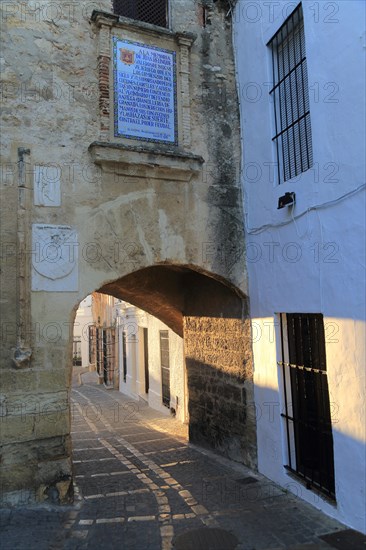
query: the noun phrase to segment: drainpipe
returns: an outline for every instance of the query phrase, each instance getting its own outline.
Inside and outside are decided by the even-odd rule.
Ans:
[[[28,289],[29,279],[28,272],[27,249],[26,245],[29,228],[28,220],[29,206],[29,190],[26,186],[25,167],[24,155],[30,155],[30,149],[20,147],[18,150],[18,192],[17,215],[16,248],[16,288],[17,292],[16,315],[17,344],[12,357],[15,368],[24,368],[29,366],[32,353],[29,340],[29,314]]]

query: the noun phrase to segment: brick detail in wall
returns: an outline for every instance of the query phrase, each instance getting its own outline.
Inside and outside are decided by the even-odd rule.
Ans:
[[[109,115],[109,101],[110,97],[109,84],[109,58],[104,56],[100,56],[98,63],[99,81],[99,104],[100,110],[102,115]]]
[[[110,83],[109,72],[110,58],[104,55],[100,55],[98,61],[99,89],[99,102],[100,124],[100,136],[103,141],[109,140],[110,109]]]
[[[180,76],[181,88],[182,110],[182,131],[183,145],[186,147],[190,146],[191,140],[191,127],[190,104],[190,94],[189,71],[189,67],[190,51],[189,53],[190,42],[182,38],[179,38],[180,52]]]
[[[110,103],[110,66],[111,58],[110,49],[111,31],[110,22],[107,24],[102,24],[100,28],[99,39],[98,73],[99,83],[99,105],[100,127],[100,141],[110,141],[110,112],[111,108]]]

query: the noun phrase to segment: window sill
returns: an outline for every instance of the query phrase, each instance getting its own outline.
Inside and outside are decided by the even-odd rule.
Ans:
[[[305,488],[308,491],[317,496],[317,497],[336,509],[337,509],[337,503],[336,498],[331,497],[324,492],[319,489],[314,485],[308,486],[308,483],[306,479],[292,470],[288,466],[284,466],[284,470],[286,475],[291,479],[295,481]]]

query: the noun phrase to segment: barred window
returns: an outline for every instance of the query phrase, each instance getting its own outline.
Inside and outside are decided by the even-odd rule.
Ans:
[[[168,0],[113,0],[113,6],[115,14],[163,27],[168,27]]]
[[[95,364],[96,360],[96,327],[95,325],[91,325],[90,327],[89,325],[89,364],[91,365]]]
[[[285,468],[304,480],[308,489],[314,488],[326,494],[330,499],[335,499],[335,487],[332,426],[327,372],[324,321],[322,314],[298,313],[280,314],[282,360],[277,363],[281,367],[283,378],[284,402],[285,408],[281,415],[285,422],[285,431],[287,442],[287,462]]]
[[[302,5],[300,5],[294,10],[268,44],[272,51],[273,87],[270,91],[273,100],[275,125],[275,134],[273,138],[276,148],[279,183],[285,182],[307,170],[313,165],[313,159],[309,99],[307,65],[305,49],[305,38]]]
[[[73,365],[76,366],[81,366],[82,364],[81,344],[81,337],[75,337],[73,341]]]
[[[162,401],[165,406],[169,408],[170,406],[170,368],[169,345],[169,332],[166,330],[159,331],[160,341],[161,372],[162,384]]]

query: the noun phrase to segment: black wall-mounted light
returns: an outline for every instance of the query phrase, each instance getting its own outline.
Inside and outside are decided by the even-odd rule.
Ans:
[[[286,192],[284,196],[279,197],[278,202],[278,209],[284,208],[286,206],[290,206],[295,204],[295,193],[293,192]]]

